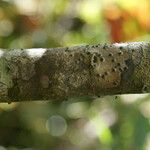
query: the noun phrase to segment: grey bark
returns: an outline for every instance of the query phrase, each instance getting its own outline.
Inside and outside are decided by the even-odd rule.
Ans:
[[[60,48],[36,49],[32,49],[4,50],[0,49],[0,102],[28,101],[37,100],[56,100],[60,101],[65,100],[69,98],[86,96],[90,97],[121,94],[150,92],[150,43],[146,42],[134,42],[132,43],[123,43],[107,44],[89,45],[70,47]]]

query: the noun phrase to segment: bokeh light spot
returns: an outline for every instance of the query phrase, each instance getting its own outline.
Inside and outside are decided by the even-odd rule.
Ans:
[[[0,23],[0,36],[5,36],[5,37],[10,35],[12,33],[13,29],[13,25],[11,21],[7,20],[1,20]]]
[[[62,136],[64,133],[65,135],[65,133],[67,129],[67,125],[66,120],[62,117],[58,115],[54,115],[52,116],[47,120],[46,124],[46,128],[51,135],[54,136]]]

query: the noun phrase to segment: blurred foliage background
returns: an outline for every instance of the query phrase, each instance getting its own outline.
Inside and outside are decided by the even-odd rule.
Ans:
[[[72,99],[68,101],[61,102],[28,102],[5,104],[0,104],[0,150],[54,150],[128,150],[150,150],[150,94],[135,95],[109,96],[90,101],[86,96],[84,99]],[[70,46],[80,44],[109,43],[114,42],[137,41],[149,41],[150,37],[150,0],[54,0],[0,0],[0,47],[9,49],[18,48],[49,47]]]

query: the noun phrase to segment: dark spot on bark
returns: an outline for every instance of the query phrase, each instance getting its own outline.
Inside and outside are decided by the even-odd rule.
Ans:
[[[72,57],[74,55],[72,53],[68,56]]]
[[[108,56],[110,56],[110,57],[114,55],[111,53],[110,52]]]
[[[98,61],[97,57],[94,55],[93,58],[93,63],[97,63]]]
[[[66,46],[65,52],[68,52],[69,50],[68,46],[67,48]]]
[[[112,68],[112,72],[116,72],[118,70],[116,68]]]
[[[103,73],[106,75],[108,75],[108,72]]]
[[[115,96],[115,100],[118,99],[118,96]]]
[[[105,75],[100,76],[104,79],[105,79]]]
[[[122,69],[127,70],[129,68],[126,66]]]
[[[143,86],[142,91],[144,93],[146,93],[148,91],[148,87],[147,86]]]
[[[124,53],[121,51],[119,51],[118,54],[121,55]]]
[[[105,59],[102,57],[100,57],[100,61],[103,62],[104,62]]]
[[[119,83],[115,81],[114,83],[113,81],[113,85],[115,85],[115,86]]]
[[[106,43],[105,45],[104,43],[103,49],[106,49],[107,47]]]
[[[125,60],[126,65],[129,67],[133,66],[133,63],[131,59],[126,59],[128,60]]]
[[[80,62],[83,61],[83,57],[80,57],[79,60]]]
[[[122,72],[123,72],[123,70],[120,66],[119,71]]]
[[[116,59],[112,59],[112,62],[116,62]]]
[[[136,50],[133,49],[130,51],[134,52]]]
[[[121,46],[118,48],[121,50],[124,48]]]
[[[11,104],[13,102],[9,101],[8,100],[8,104]]]
[[[86,48],[89,48],[89,45],[86,45]]]
[[[88,55],[92,54],[90,52],[86,52],[87,56]]]
[[[8,66],[6,66],[6,72],[8,73],[10,71],[10,67]]]
[[[98,54],[99,57],[102,57],[102,54]]]
[[[102,75],[100,74],[95,75],[98,77],[99,77]]]
[[[121,66],[121,64],[119,63],[117,63],[117,66]]]

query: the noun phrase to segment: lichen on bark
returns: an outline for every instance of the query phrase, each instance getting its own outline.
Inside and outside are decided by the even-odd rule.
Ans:
[[[141,54],[141,58],[139,64],[136,66],[135,71],[133,77],[135,81],[136,85],[140,86],[139,87],[139,93],[143,92],[144,93],[150,92],[150,74],[149,76],[150,72],[150,43],[144,44],[146,43],[143,43],[144,45],[145,46],[141,45],[140,49],[142,49],[138,52]]]
[[[22,49],[7,51],[1,49],[0,54],[0,102],[34,100],[65,100],[73,97],[90,96],[88,97],[120,94],[150,92],[150,76],[149,78],[150,70],[150,44],[145,42],[135,42],[133,43],[126,43],[104,44],[90,45],[70,47],[59,48],[39,49]]]

